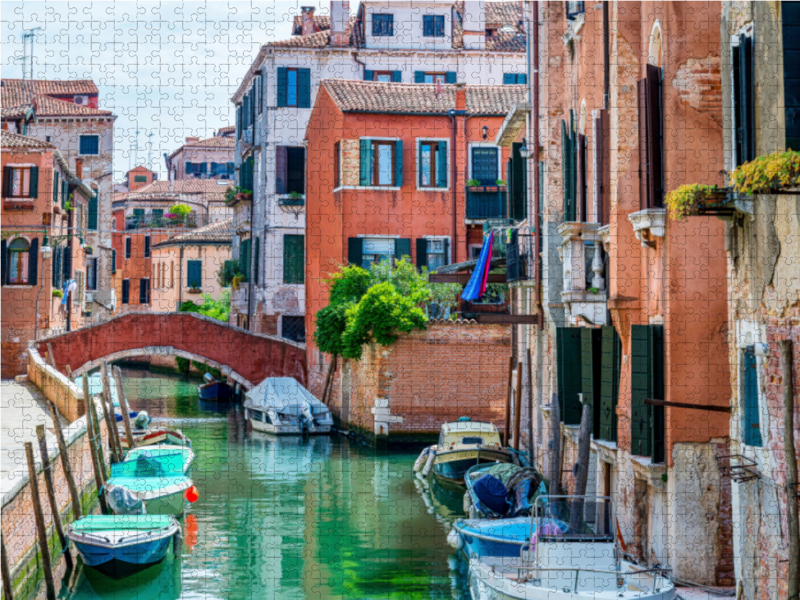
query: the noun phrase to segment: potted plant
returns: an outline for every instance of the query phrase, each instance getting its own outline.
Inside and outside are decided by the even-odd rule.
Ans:
[[[225,198],[226,204],[230,204],[236,200],[236,189],[233,187],[228,187],[225,192]]]
[[[53,289],[52,292],[52,296],[55,298],[59,298],[59,299],[63,298],[63,291],[59,289]]]
[[[788,150],[784,152],[777,152],[757,158],[736,168],[730,175],[730,183],[734,191],[747,195],[760,194],[767,194],[787,188],[800,187],[800,152]]]
[[[472,188],[476,188],[481,187],[480,185],[480,181],[476,179],[472,178],[468,180],[467,179],[466,185],[467,187]]]
[[[288,199],[284,199],[282,204],[293,206],[302,205],[304,202],[304,195],[296,191],[293,191],[288,194]]]
[[[684,184],[666,195],[665,202],[670,215],[673,220],[680,220],[688,216],[698,215],[701,208],[725,202],[728,196],[728,190],[715,185],[691,184]]]
[[[168,218],[170,218],[173,224],[180,226],[184,224],[187,216],[191,213],[191,209],[188,205],[180,203],[176,203],[169,209]]]
[[[86,245],[84,249],[86,255],[91,255],[93,254],[93,247],[89,245]]]

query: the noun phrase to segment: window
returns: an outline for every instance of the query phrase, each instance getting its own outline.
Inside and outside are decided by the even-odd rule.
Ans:
[[[381,262],[385,260],[391,261],[395,256],[395,239],[391,238],[362,238],[362,260],[361,267],[369,269],[372,264]]]
[[[145,175],[135,175],[134,178],[134,182],[137,183],[146,183],[147,181],[147,176]]]
[[[394,183],[394,143],[387,141],[371,141],[370,160],[368,168],[369,178],[369,183],[366,185],[381,186],[392,186]]]
[[[87,283],[86,285],[88,290],[96,290],[98,282],[98,258],[91,258],[86,261]]]
[[[219,163],[211,162],[211,168],[210,173],[211,177],[229,179],[233,177],[234,167],[234,162],[223,163]]]
[[[281,194],[288,194],[293,192],[305,194],[305,148],[301,147],[296,147],[278,146],[276,149],[276,193]]]
[[[151,254],[151,238],[148,234],[144,238],[144,258],[150,258]]]
[[[121,293],[122,297],[121,304],[129,304],[130,290],[130,279],[123,279],[122,284],[122,289]]]
[[[130,237],[126,237],[125,240],[125,247],[124,258],[126,259],[130,259],[131,257],[131,251],[132,241]]]
[[[661,69],[649,63],[646,67],[646,77],[639,82],[639,116],[640,140],[640,200],[642,209],[663,207],[664,189],[663,165],[662,97]]]
[[[576,18],[579,15],[585,12],[585,3],[582,1],[577,2],[575,1],[566,1],[566,15],[567,19],[572,20]]]
[[[527,84],[527,75],[524,73],[504,73],[503,80],[503,85],[514,84]]]
[[[310,69],[298,68],[279,67],[277,75],[277,103],[278,107],[287,107],[310,108]]]
[[[372,35],[377,37],[392,36],[394,35],[393,26],[393,14],[372,14]]]
[[[99,155],[99,135],[81,135],[79,139],[79,155]]]
[[[304,248],[304,235],[284,235],[283,240],[283,282],[287,284],[304,284],[304,269],[305,265]]]
[[[17,238],[8,245],[8,268],[3,264],[4,270],[8,272],[8,277],[4,284],[9,285],[34,285],[35,281],[29,283],[29,265],[31,245],[28,241],[23,238]]]
[[[763,442],[760,429],[759,406],[759,392],[756,355],[753,346],[748,346],[743,353],[743,379],[744,417],[743,424],[745,445],[761,447]]]
[[[392,82],[392,73],[384,71],[377,71],[379,72],[374,72],[373,81],[384,82]]]
[[[456,83],[457,78],[457,74],[455,71],[441,72],[434,72],[414,71],[414,83],[441,83],[452,84]]]
[[[449,264],[449,239],[440,239],[418,238],[416,243],[417,255],[417,265],[419,268],[426,267],[430,272],[442,266]]]
[[[421,141],[420,146],[419,186],[423,188],[428,187],[446,188],[448,182],[447,159],[447,142],[441,141]]]
[[[285,339],[300,343],[305,343],[305,316],[294,316],[282,315],[282,321],[281,336]]]
[[[423,15],[423,37],[444,37],[444,15]]]
[[[144,278],[140,279],[139,300],[139,304],[146,305],[150,303],[150,278]]]
[[[495,186],[498,179],[498,159],[499,153],[496,147],[491,148],[483,147],[473,147],[471,155],[472,160],[471,171],[471,179],[477,180],[480,186]]]
[[[111,273],[115,275],[117,268],[117,258],[116,249],[112,249],[111,260]]]
[[[201,289],[202,283],[202,260],[187,260],[187,287],[190,289]]]
[[[735,149],[735,167],[755,159],[755,139],[753,57],[753,38],[741,34],[738,39],[738,45],[732,46],[733,58],[733,110]]]
[[[38,197],[38,167],[18,167],[8,166],[3,168],[3,197],[15,199],[19,198],[32,199]]]
[[[365,69],[364,74],[364,80],[368,81],[389,82],[402,82],[402,71],[380,70],[369,70]]]

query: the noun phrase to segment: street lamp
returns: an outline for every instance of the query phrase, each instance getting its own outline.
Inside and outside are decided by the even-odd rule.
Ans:
[[[528,147],[525,138],[523,138],[522,145],[519,150],[521,157],[526,160],[531,157],[533,153]]]
[[[483,134],[483,140],[486,140],[488,135],[488,127],[486,126],[484,126],[482,130]]]
[[[43,259],[49,259],[52,253],[52,249],[49,243],[49,237],[45,234],[43,238],[43,243],[40,249]]]

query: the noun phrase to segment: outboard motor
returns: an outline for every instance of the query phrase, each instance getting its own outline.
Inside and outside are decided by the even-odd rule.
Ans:
[[[140,411],[134,420],[134,428],[142,430],[147,429],[151,421],[151,419],[146,411]]]
[[[205,373],[204,378],[203,376],[204,381],[208,384],[211,384],[215,382],[213,375],[209,373]]]
[[[311,406],[308,400],[304,400],[303,405],[301,412],[301,416],[309,432],[314,432],[316,429],[314,422]]]

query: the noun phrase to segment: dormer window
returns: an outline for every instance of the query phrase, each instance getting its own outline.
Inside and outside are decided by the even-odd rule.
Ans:
[[[444,37],[444,15],[423,15],[423,37]]]

